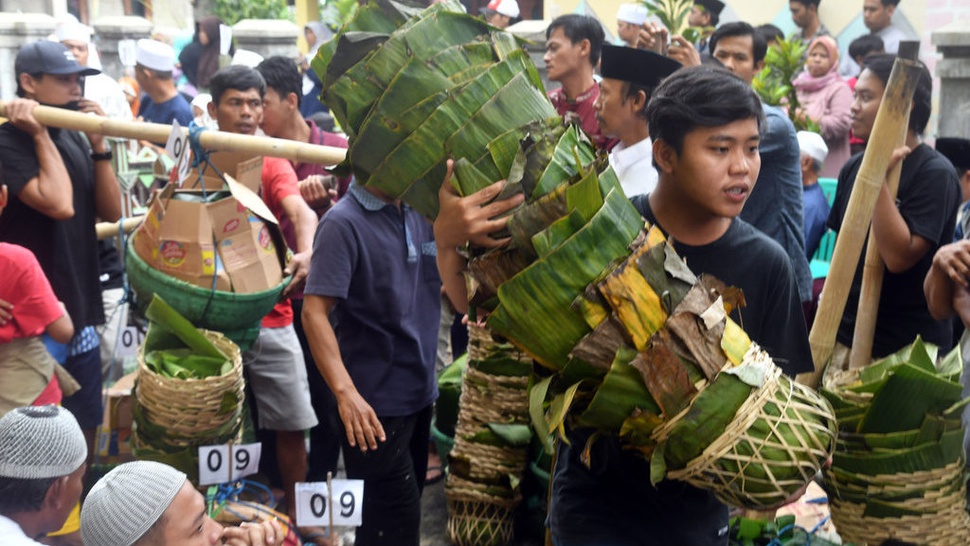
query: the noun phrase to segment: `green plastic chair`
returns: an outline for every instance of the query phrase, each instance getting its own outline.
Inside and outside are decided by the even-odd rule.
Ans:
[[[812,258],[810,262],[810,267],[813,279],[826,278],[829,268],[832,254],[834,250],[836,234],[833,230],[828,229],[819,242],[819,246]],[[818,183],[821,187],[829,205],[832,205],[835,197],[838,179],[828,178],[820,178]]]

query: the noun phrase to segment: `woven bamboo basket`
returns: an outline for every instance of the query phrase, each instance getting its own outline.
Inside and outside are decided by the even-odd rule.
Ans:
[[[508,498],[488,494],[488,486],[472,481],[450,475],[446,489],[449,517],[447,527],[449,538],[457,546],[500,546],[510,543],[513,537],[515,512],[522,499],[518,495]]]
[[[970,515],[966,510],[965,462],[961,459],[942,468],[919,472],[869,476],[860,475],[851,483],[841,478],[831,469],[826,471],[826,487],[831,491],[829,505],[833,520],[840,535],[847,542],[861,544],[878,544],[887,539],[894,539],[917,544],[950,545],[970,543]],[[905,500],[884,503],[913,511],[919,515],[890,518],[866,516],[866,504],[846,501],[839,497],[842,492],[864,493],[874,499],[899,498]]]
[[[164,430],[164,437],[154,437],[141,427],[139,431],[139,440],[157,446],[186,447],[226,441],[236,436],[241,425],[244,397],[241,351],[237,345],[220,333],[202,330],[205,336],[227,355],[232,363],[232,368],[227,374],[201,379],[173,379],[162,376],[152,371],[145,363],[143,349],[138,352],[139,367],[138,378],[134,391],[134,402],[140,406],[139,412],[154,430]],[[213,431],[223,431],[217,439]]]
[[[783,375],[777,366],[770,366],[764,382],[747,398],[723,433],[698,456],[681,469],[668,470],[667,478],[684,481],[713,492],[719,500],[733,506],[742,506],[754,509],[774,507],[788,500],[793,492],[814,478],[818,465],[826,460],[834,445],[835,438],[828,424],[834,421],[834,413],[829,403],[815,392]],[[654,435],[660,444],[689,410],[684,410],[656,430]],[[757,420],[765,421],[772,432],[760,439],[750,431]],[[815,431],[815,434],[803,434],[805,430]],[[785,430],[794,441],[785,438]]]
[[[490,423],[528,425],[528,377],[487,373],[477,368],[476,364],[495,359],[528,362],[529,358],[523,353],[495,340],[487,328],[476,324],[469,324],[469,365],[463,378],[454,446],[449,454],[449,471],[445,490],[449,509],[448,532],[452,543],[461,546],[500,546],[511,542],[516,511],[522,497],[508,476],[524,476],[528,463],[528,446],[514,447],[491,445],[471,440],[475,435],[487,430]]]

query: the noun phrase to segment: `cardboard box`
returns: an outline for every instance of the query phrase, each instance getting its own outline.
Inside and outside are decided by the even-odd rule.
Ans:
[[[208,176],[195,180],[195,189],[176,189],[171,185],[157,193],[145,220],[132,237],[135,250],[151,267],[200,287],[209,288],[215,284],[217,290],[247,293],[265,290],[280,284],[286,256],[286,246],[274,216],[262,200],[249,187],[255,182],[257,190],[261,176],[262,158],[237,163],[238,171],[249,184],[238,183],[231,174],[226,174],[225,181]],[[226,190],[231,195],[211,201],[212,192]]]
[[[103,422],[97,438],[97,450],[101,464],[117,464],[133,461],[134,457],[131,450],[132,406],[133,402],[131,392],[138,372],[133,372],[122,377],[111,387],[104,389],[104,395],[107,401],[104,408]]]

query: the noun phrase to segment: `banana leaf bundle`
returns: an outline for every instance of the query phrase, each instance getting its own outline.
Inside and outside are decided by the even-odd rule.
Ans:
[[[937,362],[937,348],[918,339],[914,343],[844,379],[842,384],[822,390],[822,394],[831,401],[839,420],[839,434],[832,465],[825,473],[825,487],[829,496],[833,519],[842,538],[855,542],[878,541],[893,538],[920,544],[959,544],[970,540],[970,518],[967,514],[964,432],[961,415],[970,398],[963,400],[961,383],[962,361],[959,346]]]
[[[616,175],[578,127],[562,123],[546,98],[534,67],[511,37],[461,13],[455,0],[443,2],[416,14],[412,6],[386,0],[371,2],[319,52],[312,65],[325,84],[323,97],[350,138],[350,151],[342,168],[353,172],[358,182],[404,202],[433,219],[447,157],[455,158],[455,187],[465,196],[503,177],[508,182],[499,198],[522,192],[527,202],[511,212],[506,235],[512,243],[496,250],[469,248],[470,303],[488,312],[487,328],[536,360],[541,371],[532,380],[529,411],[533,425],[547,445],[551,434],[565,431],[566,423],[595,428],[602,434],[619,436],[625,445],[651,461],[654,479],[679,478],[714,491],[725,503],[760,508],[782,502],[808,482],[831,453],[835,434],[831,407],[816,393],[791,382],[727,315],[744,300],[740,292],[709,277],[694,277],[656,227],[648,226],[623,193]],[[475,439],[491,439],[500,434],[491,427]]]

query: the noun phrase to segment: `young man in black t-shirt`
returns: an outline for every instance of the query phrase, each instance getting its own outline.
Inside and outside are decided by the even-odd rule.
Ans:
[[[812,370],[810,348],[790,260],[779,245],[738,217],[757,179],[760,168],[759,144],[763,113],[759,99],[743,80],[721,69],[703,66],[677,71],[656,89],[647,109],[655,163],[660,174],[658,186],[652,194],[635,198],[632,202],[649,221],[660,226],[694,274],[708,273],[744,291],[747,307],[731,315],[753,339],[766,349],[789,376]],[[649,462],[622,449],[617,439],[599,438],[589,451],[590,468],[579,459],[591,430],[569,429],[569,443],[561,442],[554,474],[550,519],[553,541],[559,546],[586,545],[656,545],[707,546],[727,544],[728,509],[710,493],[681,482],[663,481],[656,487],[651,486]],[[505,221],[490,219],[521,202],[519,197],[482,206],[501,189],[501,182],[465,198],[457,197],[446,182],[441,192],[441,211],[435,223],[439,266],[443,282],[456,302],[462,294],[455,272],[461,264],[453,243],[469,240],[487,242],[487,234],[501,229]]]
[[[905,144],[911,151],[903,161],[897,197],[894,201],[884,185],[873,213],[872,226],[886,270],[882,286],[872,356],[876,358],[890,354],[912,342],[917,335],[945,349],[952,344],[952,329],[948,322],[935,320],[930,313],[923,290],[923,282],[938,248],[952,241],[957,210],[960,202],[960,189],[955,170],[946,158],[922,142],[920,137],[930,118],[932,84],[930,74],[924,65],[914,97]],[[895,59],[894,55],[878,55],[868,59],[854,91],[852,132],[859,138],[868,139]],[[863,269],[860,258],[837,337],[838,343],[830,369],[844,369],[854,333]],[[850,158],[841,171],[836,195],[827,225],[838,233],[842,224],[851,192],[862,161],[862,153]]]
[[[74,323],[75,335],[69,346],[65,366],[83,387],[78,393],[64,398],[63,405],[75,415],[88,441],[89,458],[92,453],[95,429],[102,422],[101,395],[102,372],[98,338],[93,326],[104,322],[100,286],[95,218],[114,221],[120,217],[120,189],[110,163],[110,150],[101,134],[88,134],[86,138],[79,132],[45,127],[36,120],[32,112],[38,103],[104,115],[97,103],[82,98],[80,80],[83,75],[99,72],[80,65],[63,44],[40,40],[22,47],[15,60],[18,99],[9,102],[6,109],[9,122],[0,126],[0,156],[2,163],[2,182],[9,187],[10,205],[0,219],[0,241],[18,244],[31,250],[37,258],[59,300],[63,301]]]

